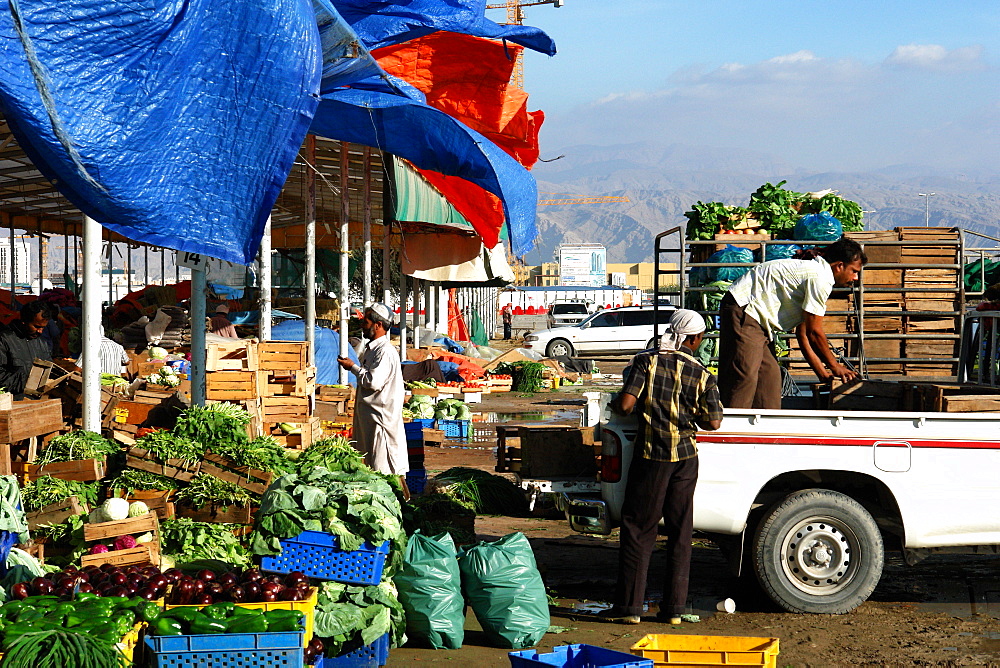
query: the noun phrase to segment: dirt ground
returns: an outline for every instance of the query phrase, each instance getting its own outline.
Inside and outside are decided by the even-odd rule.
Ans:
[[[691,577],[690,610],[702,620],[675,627],[644,620],[639,626],[623,626],[597,622],[586,608],[598,608],[612,596],[617,558],[617,533],[604,537],[576,534],[557,511],[541,503],[532,518],[481,516],[476,519],[477,538],[488,541],[519,530],[529,538],[548,591],[556,604],[551,610],[553,627],[539,645],[540,652],[558,645],[584,643],[627,652],[632,645],[647,634],[674,634],[778,638],[780,650],[776,666],[1000,666],[1000,558],[992,556],[933,557],[913,567],[905,566],[900,554],[889,554],[883,579],[869,601],[847,615],[799,615],[776,611],[761,600],[751,584],[732,578],[718,549],[710,542],[696,537]],[[426,463],[429,477],[452,466],[467,466],[493,471],[495,438],[490,438],[493,422],[505,421],[510,424],[541,419],[574,421],[583,402],[582,391],[609,388],[575,387],[529,396],[511,394],[487,395],[478,407],[476,442],[426,450]],[[429,650],[406,647],[392,650],[388,666],[441,663],[459,666],[510,666],[506,651],[488,646],[471,610],[467,617],[465,644],[460,650]],[[648,594],[652,616],[660,592],[653,589],[662,563],[660,554],[654,554]],[[620,373],[626,358],[609,358],[598,361],[602,373]],[[728,597],[736,600],[736,614],[715,613],[716,602]]]

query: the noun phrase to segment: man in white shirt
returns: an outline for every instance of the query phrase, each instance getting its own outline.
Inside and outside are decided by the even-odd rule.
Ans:
[[[856,280],[867,259],[860,245],[846,236],[832,244],[807,252],[803,259],[786,259],[770,261],[757,266],[733,283],[721,303],[719,385],[723,405],[732,408],[781,408],[781,374],[772,343],[778,333],[795,329],[800,349],[810,367],[823,382],[836,376],[846,382],[856,378],[855,373],[839,363],[832,353],[823,328],[826,303],[834,287],[846,287]]]
[[[388,333],[392,320],[391,310],[383,303],[375,303],[365,309],[362,321],[362,328],[367,344],[358,364],[346,357],[337,357],[341,366],[355,374],[357,381],[353,430],[356,448],[365,455],[365,462],[376,471],[399,476],[406,498],[409,495],[404,476],[409,471],[405,430],[402,415],[404,400],[404,384],[400,358],[395,348],[391,345]]]

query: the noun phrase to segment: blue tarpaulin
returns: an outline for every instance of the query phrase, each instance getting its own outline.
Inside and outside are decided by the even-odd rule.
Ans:
[[[369,49],[397,44],[439,31],[446,31],[493,39],[504,39],[551,56],[556,52],[555,44],[544,32],[534,27],[518,25],[501,25],[485,18],[486,0],[333,0],[337,9]]]
[[[357,89],[340,89],[324,94],[310,131],[327,138],[358,143],[378,148],[411,161],[418,167],[460,177],[478,185],[502,200],[514,255],[523,256],[532,248],[537,234],[535,223],[537,187],[533,176],[513,158],[489,140],[459,121],[427,105],[403,96]]]
[[[317,384],[339,384],[339,373],[340,367],[337,359],[339,355],[340,345],[339,333],[329,328],[315,327],[315,364],[317,368]],[[280,341],[305,341],[305,323],[301,320],[287,320],[273,326],[271,340]],[[353,347],[348,346],[349,356],[357,364],[358,359]],[[347,376],[351,385],[356,385],[356,379],[353,374],[348,372]]]
[[[248,264],[256,254],[263,227],[305,135],[317,103],[322,55],[313,4],[308,0],[247,0],[233,4],[209,0],[168,0],[140,3],[129,0],[62,0],[53,3],[12,0],[0,17],[0,107],[21,145],[36,166],[76,206],[106,227],[132,239]]]

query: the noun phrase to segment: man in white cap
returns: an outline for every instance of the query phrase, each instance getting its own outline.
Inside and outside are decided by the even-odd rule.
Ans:
[[[365,462],[374,469],[382,473],[399,476],[405,498],[410,497],[404,476],[409,471],[405,430],[402,415],[404,400],[404,386],[400,357],[390,342],[388,334],[392,321],[392,313],[384,303],[375,303],[365,309],[361,321],[362,331],[368,341],[358,364],[346,357],[337,357],[341,366],[355,374],[357,383],[353,429],[356,448],[365,455]]]
[[[210,324],[209,329],[212,334],[228,338],[240,338],[232,322],[228,319],[229,307],[225,304],[220,304],[216,307],[215,314],[210,320]]]
[[[643,351],[633,358],[623,389],[614,402],[621,413],[628,414],[638,406],[639,428],[635,441],[622,511],[618,577],[614,607],[602,616],[605,620],[629,624],[639,624],[644,601],[648,569],[661,517],[664,521],[668,539],[662,601],[656,620],[678,625],[687,602],[693,523],[693,496],[698,474],[698,463],[695,434],[698,429],[717,430],[721,426],[722,409],[715,377],[695,358],[695,351],[702,341],[705,329],[704,317],[693,311],[679,308],[671,317],[669,330],[661,338],[658,350]]]

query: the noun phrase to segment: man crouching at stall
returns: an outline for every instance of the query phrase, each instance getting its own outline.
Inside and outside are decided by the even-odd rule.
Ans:
[[[392,312],[383,303],[375,303],[365,309],[360,323],[367,343],[358,365],[347,357],[338,357],[339,364],[357,377],[353,433],[357,448],[365,457],[365,463],[380,473],[399,476],[405,498],[410,498],[405,478],[408,468],[408,460],[405,430],[402,414],[405,390],[399,354],[391,344],[388,332],[391,326]]]
[[[604,620],[627,624],[638,624],[642,612],[649,566],[660,519],[664,520],[668,542],[662,601],[656,621],[679,625],[686,606],[692,550],[693,497],[698,475],[698,462],[695,438],[697,429],[716,430],[720,428],[723,415],[716,379],[695,357],[695,351],[702,342],[705,329],[704,317],[693,311],[679,308],[671,317],[669,331],[661,338],[658,350],[639,353],[633,359],[622,391],[611,406],[625,415],[638,408],[639,428],[629,472],[622,512],[618,576],[614,606],[602,616]]]

